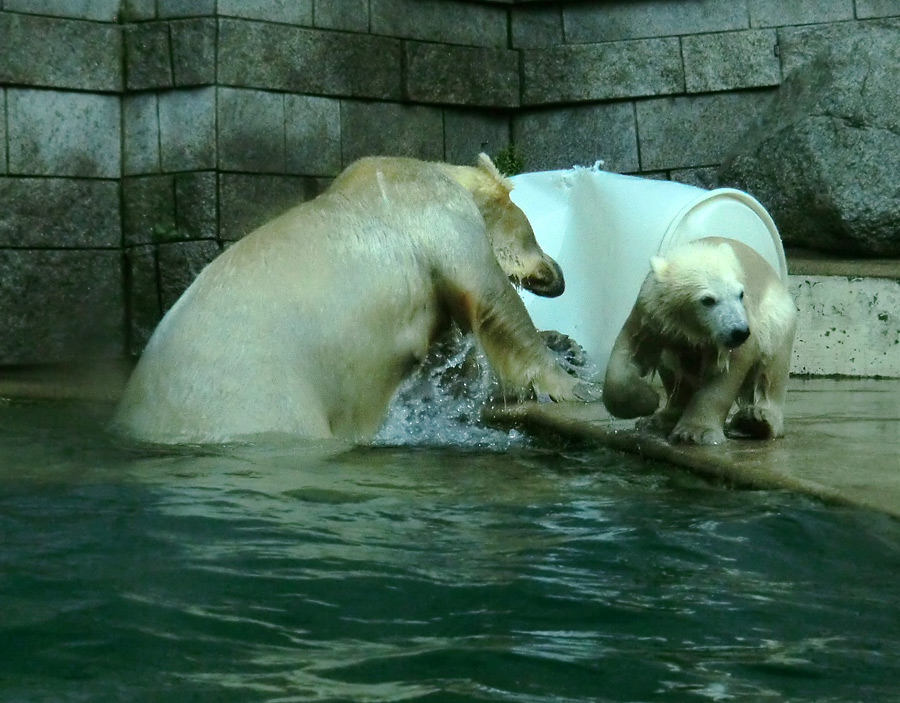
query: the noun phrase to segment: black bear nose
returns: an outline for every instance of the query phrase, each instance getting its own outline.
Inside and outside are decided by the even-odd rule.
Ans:
[[[749,328],[746,327],[742,328],[736,328],[731,331],[728,341],[729,347],[736,347],[742,344],[750,336],[750,332]]]
[[[546,261],[542,262],[532,275],[522,279],[521,283],[526,289],[539,296],[546,297],[558,297],[565,291],[565,284],[562,270],[556,262],[548,257]]]

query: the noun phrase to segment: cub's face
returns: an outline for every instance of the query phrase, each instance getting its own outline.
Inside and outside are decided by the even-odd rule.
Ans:
[[[696,345],[714,345],[721,349],[733,349],[744,343],[750,335],[745,297],[744,274],[739,261],[729,245],[695,242],[672,252],[667,258],[651,257],[650,283],[647,290],[647,305],[663,323],[666,329]]]
[[[750,335],[750,331],[744,301],[744,286],[734,278],[714,280],[711,285],[695,296],[693,304],[696,318],[699,325],[719,348],[736,348],[745,342]]]

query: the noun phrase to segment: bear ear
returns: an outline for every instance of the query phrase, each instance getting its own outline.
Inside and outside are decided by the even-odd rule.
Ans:
[[[732,246],[726,242],[723,242],[718,245],[719,252],[730,259],[736,262],[738,261],[737,256]]]
[[[483,152],[478,155],[476,163],[476,167],[490,177],[494,181],[508,191],[513,189],[507,178],[499,170],[488,155]]]
[[[669,265],[667,261],[661,257],[657,256],[650,257],[650,267],[655,276],[659,280],[664,280],[669,268]]]
[[[718,247],[719,252],[729,261],[736,275],[741,280],[743,276],[743,268],[736,252],[733,247],[726,242],[722,242]]]

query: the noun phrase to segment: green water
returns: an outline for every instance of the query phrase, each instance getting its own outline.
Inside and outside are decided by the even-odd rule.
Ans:
[[[592,447],[536,446],[516,436],[482,434],[458,447],[278,445],[161,452],[125,445],[102,432],[109,407],[0,403],[0,702],[115,701],[514,701],[522,703],[584,701],[803,701],[900,701],[900,526],[882,515],[829,506],[780,492],[733,491],[699,482],[678,471]]]

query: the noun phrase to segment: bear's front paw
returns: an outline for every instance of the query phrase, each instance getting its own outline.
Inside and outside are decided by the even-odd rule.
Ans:
[[[760,439],[771,439],[783,435],[783,421],[779,413],[775,412],[768,408],[757,406],[750,406],[739,409],[732,418],[729,424],[729,430],[745,437]]]
[[[535,389],[538,399],[549,399],[556,402],[574,401],[579,402],[591,402],[597,400],[601,397],[601,388],[599,384],[580,380],[565,374],[553,383],[535,383]]]
[[[722,427],[713,427],[706,425],[701,425],[685,423],[678,423],[669,436],[669,443],[676,444],[715,445],[723,442],[726,440]]]
[[[668,409],[664,409],[648,417],[641,418],[635,423],[635,427],[641,431],[645,431],[664,436],[668,436],[672,431],[680,418],[680,413]]]
[[[573,391],[576,400],[583,402],[592,402],[599,401],[602,396],[602,387],[600,384],[591,382],[580,382],[574,386]]]
[[[566,367],[585,367],[587,364],[587,357],[582,347],[572,338],[560,332],[553,330],[543,330],[540,334],[545,344],[554,354],[558,360]]]

